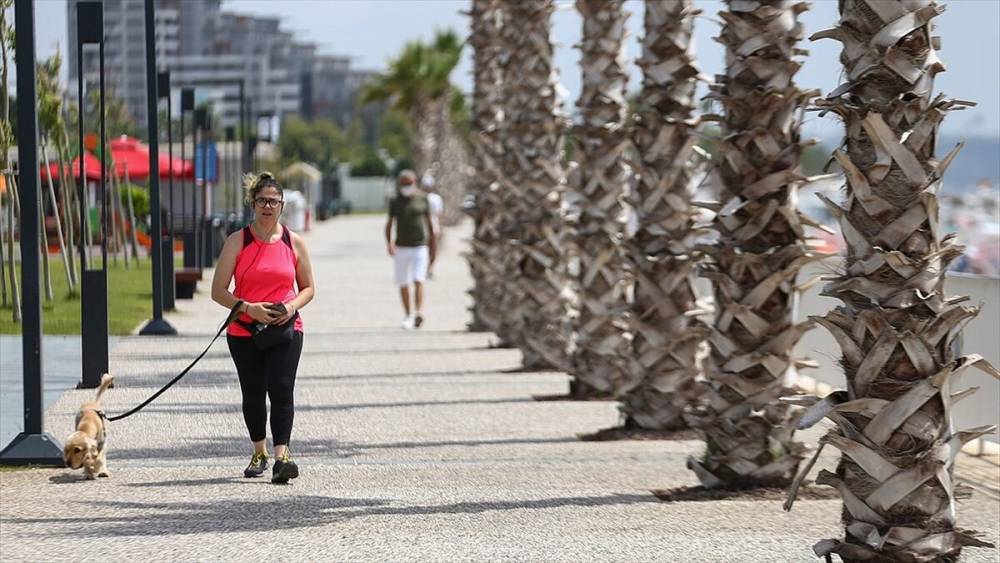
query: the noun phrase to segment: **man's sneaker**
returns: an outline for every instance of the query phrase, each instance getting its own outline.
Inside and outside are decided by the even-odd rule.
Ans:
[[[423,322],[423,316],[421,312],[417,312],[414,318],[414,324],[415,328],[420,328]]]
[[[268,457],[266,453],[262,452],[254,455],[251,460],[250,463],[244,472],[245,477],[249,478],[262,476],[264,472],[268,467]]]
[[[271,483],[285,484],[291,479],[297,478],[299,474],[298,466],[291,460],[287,450],[282,458],[276,460],[273,467]]]
[[[413,329],[416,325],[415,317],[412,315],[408,315],[401,324],[401,329],[408,330]]]

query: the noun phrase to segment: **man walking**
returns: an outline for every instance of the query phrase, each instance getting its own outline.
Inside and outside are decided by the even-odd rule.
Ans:
[[[397,194],[389,204],[389,212],[385,230],[385,234],[389,255],[395,257],[395,280],[400,292],[406,317],[401,325],[403,329],[419,328],[423,322],[423,287],[429,266],[434,262],[436,255],[436,238],[431,216],[430,207],[427,199],[416,187],[416,174],[411,170],[404,170],[399,174]],[[409,287],[412,283],[414,287],[414,309],[411,309]],[[394,223],[397,230],[394,243],[392,233]]]

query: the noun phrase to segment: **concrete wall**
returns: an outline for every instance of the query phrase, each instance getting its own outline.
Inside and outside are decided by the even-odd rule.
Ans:
[[[1000,278],[949,273],[946,283],[946,290],[949,296],[969,295],[971,304],[984,303],[979,315],[964,328],[963,354],[979,354],[995,366],[1000,367]],[[955,383],[954,392],[977,386],[981,388],[978,392],[962,401],[954,410],[956,425],[961,428],[1000,424],[1000,381],[971,367]],[[832,336],[823,327],[818,327],[802,337],[796,349],[797,356],[808,356],[821,364],[819,369],[806,370],[801,374],[836,388],[844,388],[844,376],[838,364],[840,350]],[[803,318],[812,315],[821,315],[842,303],[838,300],[819,295],[824,282],[820,281],[804,294],[799,306],[798,317]],[[838,262],[827,262],[804,271],[799,280],[808,279],[806,275],[813,276],[831,273]],[[984,438],[997,442],[999,437],[995,432]]]
[[[362,210],[374,210],[385,209],[394,187],[391,178],[352,177],[347,174],[341,174],[341,204],[350,203],[353,211]]]

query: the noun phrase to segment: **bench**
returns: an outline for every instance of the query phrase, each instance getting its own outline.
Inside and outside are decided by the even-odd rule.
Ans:
[[[201,281],[203,277],[201,268],[179,268],[175,270],[176,298],[182,299],[193,299],[198,280]]]

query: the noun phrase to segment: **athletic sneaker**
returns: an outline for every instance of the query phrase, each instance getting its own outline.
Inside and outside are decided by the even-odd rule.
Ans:
[[[268,467],[268,457],[266,453],[262,452],[254,455],[251,460],[250,463],[244,472],[245,477],[249,478],[262,476],[264,472]]]
[[[412,315],[408,315],[401,324],[401,328],[405,330],[409,330],[413,329],[416,325],[415,317]]]
[[[423,322],[423,316],[421,312],[417,312],[414,318],[414,324],[415,328],[420,328]]]
[[[282,458],[277,459],[273,467],[272,477],[271,482],[278,484],[285,484],[291,479],[299,477],[299,471],[297,465],[290,458],[287,449]]]

